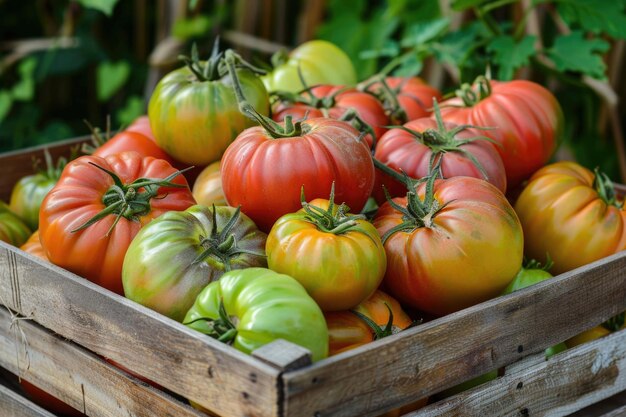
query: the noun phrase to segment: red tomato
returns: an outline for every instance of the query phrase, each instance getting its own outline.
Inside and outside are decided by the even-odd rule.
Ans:
[[[329,332],[329,356],[343,352],[399,332],[411,326],[413,322],[395,299],[378,289],[373,295],[358,305],[351,311],[326,312],[325,316]],[[368,323],[367,319],[371,320],[378,328],[373,329]],[[365,320],[359,314],[365,315]]]
[[[482,134],[491,138],[502,145],[498,150],[503,160],[507,175],[508,187],[513,188],[532,175],[536,170],[545,165],[556,149],[563,129],[563,115],[558,101],[549,91],[540,85],[530,81],[518,80],[507,82],[490,81],[482,77],[476,81],[474,86],[462,86],[463,96],[444,101],[441,105],[444,120],[456,123],[485,127],[494,127],[494,130],[485,130]]]
[[[442,96],[440,91],[424,82],[420,77],[386,77],[385,80],[388,90],[379,82],[366,87],[366,90],[375,94],[384,104],[390,116],[392,124],[400,124],[417,119],[427,117],[431,114],[433,105],[433,100],[441,101]]]
[[[139,117],[130,124],[124,131],[139,133],[149,138],[154,141],[154,136],[150,125],[150,121],[148,115],[144,115]]]
[[[470,177],[457,177],[434,181],[432,176],[427,183],[422,183],[415,192],[407,193],[408,197],[394,199],[382,205],[373,221],[383,239],[388,261],[384,284],[386,289],[402,303],[434,315],[444,315],[467,307],[499,295],[515,276],[522,262],[523,250],[523,233],[516,214],[502,193],[488,182]]]
[[[39,235],[39,231],[37,229],[31,236],[20,248],[22,250],[41,259],[46,261],[48,260],[46,256],[40,241]]]
[[[305,93],[299,95],[290,95],[290,98],[279,102],[274,110],[273,117],[274,121],[283,121],[286,115],[291,115],[295,119],[301,119],[308,113],[308,118],[323,117],[330,117],[339,120],[349,109],[354,109],[360,118],[372,128],[377,139],[387,130],[384,126],[388,125],[389,121],[382,105],[373,95],[352,89],[346,89],[341,86],[324,85],[311,88],[311,94]],[[374,143],[370,134],[365,137],[370,147]]]
[[[506,189],[506,174],[502,160],[494,145],[486,140],[481,140],[482,131],[471,129],[460,130],[458,125],[446,122],[441,127],[434,119],[422,118],[406,123],[403,129],[396,128],[389,131],[381,137],[375,152],[375,158],[398,172],[402,171],[414,178],[421,178],[427,176],[431,167],[435,165],[436,159],[441,158],[441,171],[444,178],[459,176],[468,176],[487,180],[504,193]],[[405,186],[377,169],[373,194],[379,205],[386,200],[382,185],[386,187],[391,197],[406,195]]]
[[[127,151],[134,151],[145,157],[150,156],[159,159],[163,159],[172,164],[174,163],[173,159],[164,151],[150,138],[140,133],[128,131],[122,131],[111,138],[93,152],[92,155],[104,158],[111,155]]]
[[[85,415],[45,391],[42,390],[34,385],[21,378],[20,383],[23,389],[32,401],[48,411],[68,417],[81,417]]]
[[[65,168],[57,184],[44,199],[40,212],[40,239],[48,259],[53,263],[80,275],[119,294],[123,294],[121,277],[122,263],[129,244],[142,226],[165,212],[173,210],[179,211],[184,210],[195,203],[186,181],[182,175],[173,176],[178,172],[165,160],[142,156],[135,152],[126,152],[102,158],[95,156],[83,156],[69,163]]]
[[[301,208],[300,195],[303,186],[308,200],[326,197],[334,181],[336,201],[344,202],[355,212],[359,212],[364,206],[372,189],[374,178],[374,166],[367,144],[358,141],[359,132],[347,123],[327,118],[314,118],[291,126],[279,125],[271,126],[264,120],[265,127],[255,127],[244,130],[227,150],[222,160],[221,170],[223,191],[230,206],[239,206],[263,231],[268,232],[276,220],[284,214],[295,212]],[[283,132],[275,131],[276,127]]]

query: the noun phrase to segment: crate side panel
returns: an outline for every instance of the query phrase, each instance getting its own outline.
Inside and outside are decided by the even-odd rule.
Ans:
[[[143,376],[224,416],[275,416],[278,412],[278,370],[225,345],[66,271],[0,242],[0,301],[24,316],[104,357],[109,358]]]
[[[57,417],[51,413],[50,413],[13,391],[4,386],[0,385],[0,408],[3,417]]]
[[[555,356],[544,362],[510,374],[412,413],[406,414],[405,417],[436,417],[501,415],[566,416],[576,411],[626,390],[626,331],[622,331],[567,351]]]
[[[626,309],[626,251],[507,296],[489,301],[326,360],[302,370],[286,373],[284,377],[285,410],[287,416],[304,415],[330,416],[375,415],[411,402],[416,398],[425,397],[544,349],[596,325]]]

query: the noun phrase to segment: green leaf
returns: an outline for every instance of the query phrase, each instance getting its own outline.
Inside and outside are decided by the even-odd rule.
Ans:
[[[127,126],[131,124],[136,118],[144,114],[145,114],[145,104],[142,96],[135,95],[129,97],[124,106],[117,111],[116,116],[118,125]]]
[[[400,52],[399,45],[395,41],[391,40],[387,40],[384,45],[380,48],[376,49],[371,49],[360,52],[359,57],[361,59],[369,59],[383,57],[393,57],[397,56]]]
[[[11,95],[8,91],[4,90],[0,90],[0,123],[2,122],[9,112],[11,108],[12,104],[12,99]]]
[[[110,62],[102,62],[97,69],[97,94],[99,101],[105,101],[109,99],[122,87],[129,77],[131,69],[129,62],[124,61],[120,61],[116,63]]]
[[[456,11],[461,11],[478,6],[486,2],[488,0],[454,0],[452,3],[452,9]]]
[[[534,44],[537,36],[526,36],[518,43],[512,36],[504,35],[493,38],[492,42],[488,45],[487,50],[494,54],[493,62],[499,66],[498,79],[505,81],[512,79],[515,70],[528,64],[530,57],[536,54]]]
[[[103,13],[108,16],[111,16],[114,8],[118,0],[77,0],[80,4],[87,8],[95,9]]]
[[[183,40],[202,36],[208,33],[212,25],[211,19],[205,15],[199,15],[186,19],[180,19],[175,22],[172,28],[172,35],[177,38]]]
[[[601,56],[598,53],[606,52],[610,47],[609,43],[601,39],[585,39],[582,32],[575,31],[570,34],[557,37],[552,47],[547,52],[559,71],[572,71],[585,73],[595,78],[604,78],[606,68]]]
[[[412,25],[407,29],[406,36],[401,41],[401,47],[410,47],[422,45],[441,35],[447,30],[449,23],[449,18],[440,18],[426,22],[419,22]]]
[[[560,0],[557,2],[558,11],[566,22],[571,25],[578,24],[582,29],[597,34],[604,33],[616,38],[626,38],[626,13],[624,12],[625,0]]]
[[[393,72],[394,76],[405,77],[410,77],[415,76],[420,73],[423,67],[423,62],[421,58],[415,53],[408,53],[404,59],[402,59],[400,65]]]
[[[14,100],[23,101],[28,101],[32,99],[34,95],[35,87],[34,72],[37,66],[37,59],[32,56],[21,61],[18,67],[18,72],[20,76],[19,80],[12,88],[11,93]]]
[[[463,65],[464,61],[471,55],[474,49],[478,46],[481,35],[481,31],[485,29],[478,21],[473,23],[457,31],[448,33],[438,41],[432,44],[431,48],[436,59],[440,61],[449,63],[459,67]]]

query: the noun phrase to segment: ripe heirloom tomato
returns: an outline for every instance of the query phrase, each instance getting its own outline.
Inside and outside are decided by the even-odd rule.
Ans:
[[[169,154],[180,162],[197,165],[207,165],[218,160],[229,145],[240,132],[253,124],[239,110],[236,97],[233,93],[231,77],[220,70],[222,59],[218,53],[216,44],[211,57],[207,62],[200,62],[195,48],[192,52],[192,58],[187,60],[187,66],[176,70],[166,75],[157,85],[151,97],[149,105],[149,118],[156,143]],[[269,101],[267,92],[260,79],[238,58],[239,67],[236,71],[247,99],[263,114],[269,114]]]
[[[20,248],[22,250],[41,259],[46,261],[48,260],[41,244],[39,236],[39,232],[37,229],[30,237]]]
[[[361,88],[374,94],[382,101],[390,117],[392,124],[403,124],[416,119],[428,117],[430,115],[434,100],[441,101],[442,96],[440,91],[424,82],[420,77],[384,77],[384,83],[380,81],[366,82]]]
[[[352,86],[357,82],[356,73],[350,58],[340,48],[329,42],[321,40],[312,40],[302,44],[288,54],[283,51],[279,52],[272,57],[273,70],[261,78],[267,90],[271,92],[278,91],[299,92],[304,88],[298,74],[300,70],[307,85],[313,86],[320,84],[346,85]]]
[[[328,117],[341,120],[350,112],[354,112],[367,126],[373,130],[374,138],[369,134],[364,137],[371,148],[375,139],[379,139],[387,130],[386,126],[389,122],[382,105],[373,95],[359,91],[353,88],[347,89],[341,86],[327,85],[320,85],[305,93],[298,94],[278,94],[280,101],[275,105],[272,118],[276,121],[282,122],[288,114],[294,119],[301,119],[307,116],[312,118],[319,117]]]
[[[380,138],[375,151],[375,158],[398,172],[402,171],[412,178],[424,178],[437,161],[441,160],[441,173],[444,178],[459,176],[469,176],[487,180],[504,193],[506,189],[506,174],[502,160],[495,146],[482,136],[482,131],[442,121],[436,106],[436,120],[425,118],[414,120],[399,128],[391,129]],[[377,202],[381,205],[386,199],[382,186],[384,185],[392,198],[406,194],[406,187],[381,171],[376,169],[376,178],[373,194]]]
[[[359,140],[359,132],[346,122],[325,118],[315,118],[293,123],[289,116],[282,125],[258,114],[246,100],[237,82],[235,89],[242,110],[263,126],[249,128],[242,132],[224,154],[221,165],[222,184],[225,197],[230,205],[239,207],[264,231],[269,231],[276,220],[283,215],[297,211],[301,207],[300,192],[303,186],[310,198],[325,197],[334,181],[337,200],[344,202],[358,213],[363,208],[371,192],[374,179],[374,168],[372,158],[367,145]],[[232,55],[226,54],[230,72],[234,72]]]
[[[149,117],[147,115],[143,115],[134,120],[125,130],[127,132],[132,132],[139,133],[145,136],[154,141],[154,136],[151,129]]]
[[[199,295],[185,317],[184,323],[194,329],[230,344],[237,349],[246,353],[250,353],[264,345],[278,339],[283,339],[309,349],[315,362],[326,357],[328,353],[328,331],[324,317],[319,307],[296,280],[286,275],[262,268],[248,268],[227,272],[219,280],[208,285]]]
[[[45,196],[54,186],[58,180],[67,162],[66,158],[59,158],[56,165],[53,164],[49,151],[45,150],[45,157],[46,169],[38,171],[36,174],[26,176],[20,179],[13,188],[10,200],[10,209],[22,219],[33,231],[38,228],[40,206]]]
[[[295,213],[287,214],[278,219],[269,233],[266,246],[269,269],[289,275],[299,281],[323,311],[338,311],[353,308],[371,296],[379,285],[384,275],[386,267],[385,252],[375,227],[360,215],[350,215],[348,207],[344,204],[337,206],[334,202],[334,187],[331,193],[330,200],[316,199],[307,204],[302,196],[302,209]]]
[[[14,213],[10,209],[4,202],[0,201],[0,240],[14,246],[20,246],[29,239],[32,233],[28,226]]]
[[[69,163],[65,168],[59,181],[43,201],[40,213],[40,239],[46,255],[51,262],[86,278],[118,294],[122,294],[122,263],[129,244],[142,226],[164,213],[173,210],[178,211],[183,210],[195,203],[183,176],[164,160],[141,156],[135,152],[126,152],[102,158],[95,156],[83,156]]]
[[[437,181],[433,172],[426,183],[422,182],[415,191],[408,192],[406,197],[391,200],[381,206],[373,222],[382,237],[387,255],[388,266],[384,281],[385,288],[402,303],[434,315],[444,315],[470,306],[499,295],[515,276],[522,262],[523,248],[523,233],[518,219],[513,209],[500,191],[488,182],[470,177],[455,177]],[[382,165],[389,174],[399,176],[396,172]],[[408,181],[408,187],[411,191],[415,185],[415,181]]]
[[[252,221],[238,209],[226,206],[210,208],[196,204],[185,211],[172,211],[164,214],[141,229],[129,246],[123,265],[122,279],[125,297],[178,321],[182,321],[186,313],[202,289],[211,282],[220,278],[225,271],[267,265],[264,249],[267,235],[258,230]]]
[[[211,164],[204,168],[196,179],[194,183],[192,191],[195,199],[198,204],[206,206],[210,206],[214,204],[217,206],[225,206],[227,204],[222,187],[222,182],[220,170],[220,161]]]
[[[343,352],[399,332],[411,326],[413,322],[395,299],[378,289],[373,295],[358,305],[351,311],[344,311],[326,312],[325,316],[329,332],[329,356]]]
[[[526,256],[543,261],[548,254],[554,263],[553,272],[559,274],[573,269],[626,249],[626,212],[623,208],[623,203],[617,200],[612,184],[606,175],[598,172],[594,173],[573,162],[562,161],[547,166],[536,172],[518,198],[515,207],[524,231]]]
[[[501,144],[497,149],[501,156],[506,170],[508,187],[513,188],[529,177],[537,170],[546,164],[556,149],[563,130],[563,115],[558,101],[547,89],[531,81],[521,80],[502,82],[488,80],[484,77],[478,77],[473,86],[466,84],[458,92],[459,97],[444,101],[441,105],[444,120],[455,123],[496,128],[491,130],[485,130],[483,134]]]

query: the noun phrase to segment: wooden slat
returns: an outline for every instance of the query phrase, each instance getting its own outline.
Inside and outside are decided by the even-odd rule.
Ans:
[[[69,157],[72,147],[75,147],[89,139],[89,137],[80,137],[43,146],[34,147],[22,150],[5,153],[0,153],[0,170],[2,174],[0,177],[0,200],[9,201],[11,191],[16,182],[22,177],[33,173],[33,165],[34,159],[38,159],[44,162],[44,149],[48,149],[55,162],[58,157],[62,156]]]
[[[626,405],[613,410],[608,412],[602,415],[602,417],[621,417],[626,416]]]
[[[56,417],[50,413],[13,391],[2,385],[0,385],[0,415],[3,417]]]
[[[3,308],[0,312],[0,366],[7,369],[46,391],[68,404],[92,417],[126,417],[130,415],[138,417],[166,416],[199,417],[204,415],[189,406],[142,382],[111,365],[99,357],[72,343],[64,340],[38,325],[27,320],[19,320],[19,329],[11,327],[11,316]]]
[[[505,415],[510,416],[538,416],[547,415],[555,417],[567,415],[609,397],[626,389],[626,331],[622,331],[556,355],[548,360],[515,373],[509,374],[475,388],[429,406],[403,417],[436,417]]]
[[[346,416],[368,416],[392,409],[416,398],[422,398],[542,350],[596,325],[626,309],[626,251],[506,296],[492,300],[320,362],[302,370],[286,373],[284,379],[285,415]]]
[[[191,399],[212,411],[225,416],[274,416],[278,414],[278,378],[280,371],[209,337],[197,332],[62,269],[33,257],[0,241],[0,302],[59,334],[152,380],[176,393]]]

